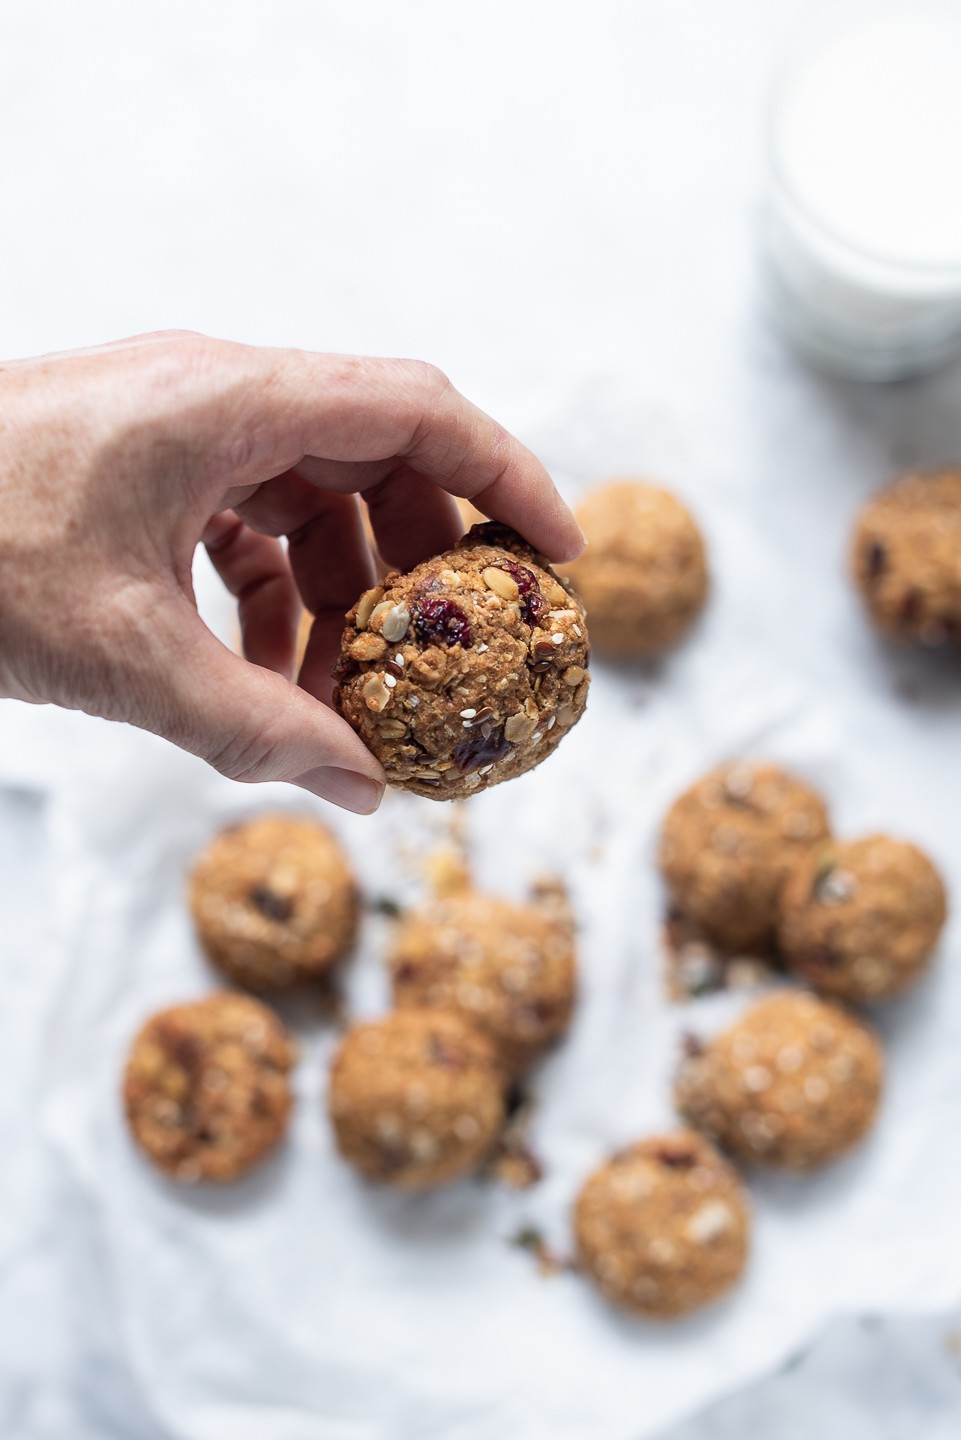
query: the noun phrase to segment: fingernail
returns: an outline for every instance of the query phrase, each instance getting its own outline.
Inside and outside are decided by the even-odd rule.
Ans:
[[[559,553],[554,557],[558,563],[568,563],[576,559],[582,552],[587,544],[587,538],[582,529],[575,523],[570,529],[576,530],[580,541],[575,541],[563,548],[563,553]]]
[[[373,780],[366,776],[342,767],[323,766],[304,773],[295,779],[293,783],[324,799],[355,813],[364,814],[372,813],[379,807],[385,788],[384,784]]]

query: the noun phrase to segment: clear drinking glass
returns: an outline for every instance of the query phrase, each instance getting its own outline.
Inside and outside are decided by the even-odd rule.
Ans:
[[[961,134],[939,128],[940,104],[954,105],[945,80],[956,72],[961,87],[961,13],[913,7],[911,11],[888,12],[838,28],[794,55],[777,80],[766,119],[766,184],[761,236],[764,289],[777,323],[805,354],[825,368],[859,378],[887,381],[931,369],[961,354],[961,243],[955,240],[956,215],[961,215]],[[890,102],[875,140],[867,127],[871,106]],[[923,107],[928,80],[933,88],[929,111],[920,116],[909,108],[918,96]],[[914,206],[907,225],[899,223],[898,204]],[[845,66],[850,70],[850,104],[845,104]],[[819,184],[818,165],[835,173]],[[908,243],[892,244],[892,234],[908,236]],[[837,134],[837,159],[832,153],[831,134]],[[890,154],[890,193],[884,191]]]

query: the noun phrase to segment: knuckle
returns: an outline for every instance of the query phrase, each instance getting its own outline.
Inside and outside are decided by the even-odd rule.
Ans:
[[[452,387],[451,382],[445,372],[435,365],[429,362],[416,360],[406,362],[412,371],[414,379],[418,386],[426,395],[428,402],[435,402],[448,392]]]
[[[148,333],[146,339],[185,346],[189,343],[203,341],[208,339],[200,332],[184,328],[171,327]]]

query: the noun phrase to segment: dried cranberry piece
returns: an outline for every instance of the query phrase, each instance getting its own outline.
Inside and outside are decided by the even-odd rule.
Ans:
[[[684,1031],[681,1036],[681,1049],[683,1057],[689,1059],[698,1058],[706,1053],[706,1044],[700,1036],[690,1031]]]
[[[336,662],[331,671],[331,676],[336,682],[341,683],[352,678],[359,673],[360,667],[351,657],[342,655]]]
[[[841,958],[825,946],[816,951],[810,952],[804,956],[804,962],[807,967],[816,970],[829,970],[839,967]]]
[[[550,607],[540,591],[536,576],[528,567],[511,560],[498,561],[495,567],[505,571],[514,579],[520,593],[520,607],[522,618],[529,624],[533,626],[537,621]]]
[[[472,643],[472,632],[470,623],[462,608],[446,597],[424,595],[415,602],[411,612],[413,628],[419,639],[426,642],[435,642],[450,646],[458,644],[468,649]]]
[[[462,774],[469,774],[488,764],[493,764],[508,754],[514,746],[505,739],[503,727],[498,727],[485,736],[482,730],[487,726],[471,731],[469,736],[453,749],[453,758]]]
[[[867,549],[867,574],[870,579],[877,579],[883,573],[887,563],[887,553],[885,548],[879,541],[871,541]]]
[[[444,1038],[436,1034],[431,1034],[428,1039],[428,1051],[431,1062],[445,1068],[459,1070],[464,1068],[465,1058],[462,1052],[451,1044]]]
[[[248,894],[251,904],[267,918],[282,923],[288,921],[293,913],[293,906],[289,898],[279,895],[268,887],[253,887]]]
[[[198,1077],[203,1067],[204,1056],[202,1043],[193,1035],[185,1033],[176,1027],[158,1026],[157,1037],[166,1054],[194,1080]]]
[[[695,1152],[682,1141],[676,1142],[665,1141],[653,1152],[654,1158],[668,1168],[681,1169],[687,1169],[695,1164],[697,1157]]]

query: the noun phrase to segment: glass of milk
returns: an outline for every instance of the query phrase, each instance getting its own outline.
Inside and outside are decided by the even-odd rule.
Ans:
[[[928,370],[961,353],[961,5],[934,8],[921,4],[881,11],[833,30],[795,56],[777,84],[768,123],[768,187],[763,226],[765,288],[781,326],[811,359],[836,372],[867,379],[893,379]]]

